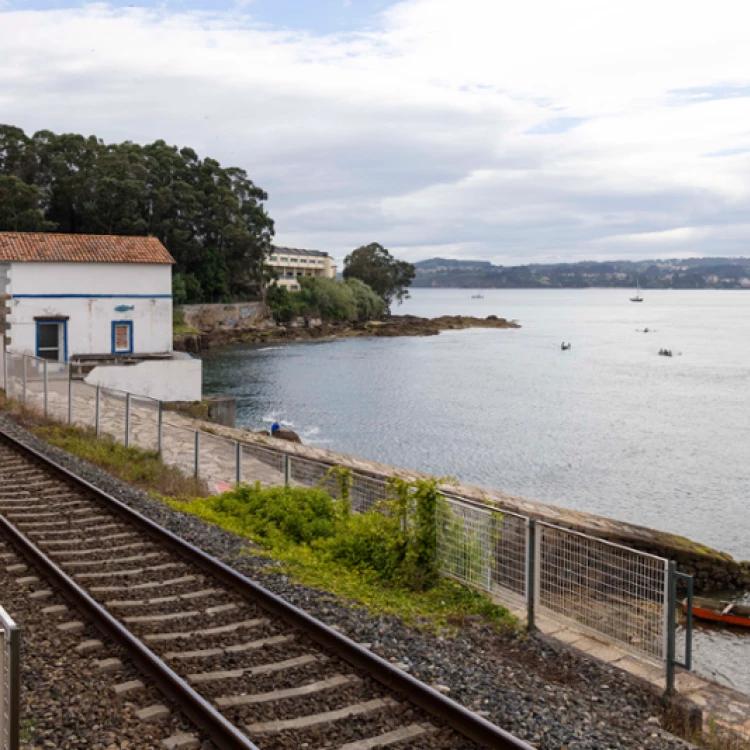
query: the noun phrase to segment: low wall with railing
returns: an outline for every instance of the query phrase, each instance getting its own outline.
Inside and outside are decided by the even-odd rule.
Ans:
[[[663,661],[667,650],[668,566],[665,559],[466,496],[444,487],[436,527],[439,563],[442,574],[492,593],[506,603],[524,605],[532,618],[538,613],[561,617],[619,644],[622,648],[655,661]],[[129,445],[160,452],[164,461],[220,486],[257,480],[267,484],[292,483],[305,486],[323,485],[336,495],[340,486],[329,470],[340,462],[317,460],[294,453],[300,446],[283,445],[285,449],[252,441],[241,441],[196,428],[195,423],[163,409],[162,401],[73,380],[67,366],[33,357],[8,354],[3,360],[3,385],[7,395],[54,420],[84,426]],[[390,497],[388,478],[355,470],[351,472],[350,498],[354,512],[370,511]]]

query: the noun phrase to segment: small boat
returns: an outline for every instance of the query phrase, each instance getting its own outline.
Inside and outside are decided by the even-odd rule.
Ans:
[[[636,296],[630,298],[631,303],[632,302],[642,302],[644,298],[640,295],[639,282],[637,279],[637,285]]]
[[[719,623],[750,628],[750,606],[732,602],[695,597],[693,601],[693,615],[700,619]],[[687,613],[687,598],[682,603],[682,612]]]
[[[564,351],[570,350],[572,345],[571,343],[567,343],[567,344],[563,342],[561,345],[561,350]]]
[[[483,299],[484,297],[481,293],[478,292],[470,297],[473,299]]]

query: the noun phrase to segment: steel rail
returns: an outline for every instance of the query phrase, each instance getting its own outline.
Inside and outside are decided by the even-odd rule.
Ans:
[[[468,738],[491,750],[535,750],[532,746],[491,723],[393,665],[325,624],[164,528],[38,451],[0,429],[0,441],[10,445],[19,452],[35,460],[70,483],[92,495],[110,509],[163,545],[242,595],[255,601],[264,609],[304,632],[321,645],[331,650],[340,657]],[[111,626],[120,635],[117,640],[138,643],[137,651],[142,651],[149,673],[158,672],[165,681],[165,691],[179,703],[181,699],[174,694],[176,685],[180,684],[189,698],[191,708],[199,706],[209,712],[213,722],[218,717],[222,729],[234,728],[203,699],[84,592],[63,572],[26,539],[33,556],[43,558],[42,566],[56,569],[76,591],[76,600],[82,594],[88,607],[94,608],[92,614],[100,611],[108,630]],[[221,745],[231,750],[238,747],[258,749],[234,729],[234,734],[246,744]],[[194,716],[186,711],[192,720],[201,726],[200,715]],[[24,537],[13,528],[14,536]]]
[[[152,677],[161,691],[176,702],[181,710],[198,726],[206,731],[214,743],[223,750],[260,750],[253,743],[194,690],[138,639],[127,630],[0,513],[0,529],[24,557],[42,570],[44,574],[76,608],[82,611],[101,631],[125,648],[142,671]]]

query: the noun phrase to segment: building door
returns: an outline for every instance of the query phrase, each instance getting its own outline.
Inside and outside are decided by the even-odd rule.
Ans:
[[[66,359],[65,342],[66,336],[66,321],[37,321],[37,356],[41,358],[53,361],[64,362]]]

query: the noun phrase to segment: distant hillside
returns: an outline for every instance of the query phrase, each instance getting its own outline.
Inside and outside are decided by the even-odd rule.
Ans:
[[[417,270],[431,271],[454,270],[473,270],[477,269],[490,270],[493,268],[492,264],[488,261],[455,260],[451,259],[435,258],[422,261],[414,264]]]
[[[635,287],[637,280],[643,289],[655,288],[701,289],[750,289],[750,258],[710,258],[632,261],[585,262],[554,264],[535,264],[520,266],[495,266],[488,262],[441,259],[435,258],[416,263],[416,275],[412,287],[453,288],[574,288],[601,287]]]

